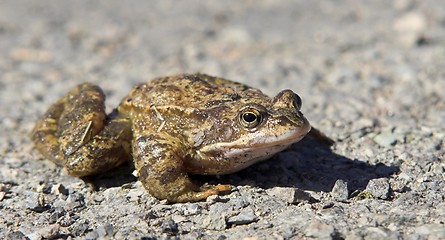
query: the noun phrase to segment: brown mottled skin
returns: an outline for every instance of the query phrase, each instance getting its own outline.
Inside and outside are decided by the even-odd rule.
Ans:
[[[39,119],[31,135],[36,147],[44,156],[60,166],[65,166],[70,174],[76,176],[85,176],[104,172],[126,161],[133,159],[140,179],[146,189],[155,197],[173,202],[199,201],[209,196],[231,190],[230,185],[200,186],[191,181],[188,174],[226,174],[240,170],[258,161],[266,159],[304,137],[311,129],[309,124],[300,111],[301,99],[290,90],[284,90],[271,99],[258,90],[239,83],[202,74],[185,74],[155,79],[135,87],[128,96],[124,98],[118,108],[109,115],[105,113],[105,97],[100,88],[89,83],[79,85],[51,106],[44,116]]]

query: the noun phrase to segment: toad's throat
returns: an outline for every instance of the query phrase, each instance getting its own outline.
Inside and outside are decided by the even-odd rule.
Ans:
[[[253,135],[248,138],[250,139],[241,138],[236,141],[230,142],[225,142],[217,143],[203,147],[200,151],[202,153],[209,153],[220,152],[227,156],[227,154],[243,152],[248,152],[257,150],[262,149],[272,148],[280,146],[284,148],[290,145],[299,141],[310,131],[311,127],[308,123],[305,128],[300,129],[297,131],[289,131],[288,133],[282,134],[278,136],[257,136]],[[279,151],[275,151],[275,153]]]
[[[198,153],[203,157],[206,155],[223,156],[223,157],[210,164],[213,165],[219,161],[223,161],[218,163],[224,165],[228,163],[229,167],[219,168],[214,169],[210,166],[206,166],[207,162],[196,162],[190,165],[195,165],[194,167],[190,167],[190,172],[198,174],[209,174],[213,175],[228,174],[236,172],[260,161],[268,159],[277,153],[287,148],[292,144],[301,140],[310,130],[310,126],[309,124],[304,128],[299,130],[286,133],[279,136],[273,136],[257,139],[252,139],[247,143],[242,140],[230,143],[219,143],[207,146]],[[200,171],[196,171],[197,168]]]

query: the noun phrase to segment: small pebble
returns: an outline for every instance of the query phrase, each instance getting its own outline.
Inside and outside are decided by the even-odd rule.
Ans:
[[[130,201],[135,202],[139,201],[140,197],[141,196],[145,193],[143,192],[145,191],[137,189],[133,189],[129,191],[129,192],[126,196],[126,198]]]
[[[245,209],[244,209],[237,215],[229,218],[227,222],[230,224],[235,224],[239,225],[246,224],[257,221],[258,219],[258,218],[255,214],[253,209],[251,208],[247,208]]]
[[[194,203],[190,204],[187,204],[185,209],[184,210],[184,216],[195,215],[201,212],[201,208],[198,204]]]
[[[300,202],[309,200],[311,196],[307,193],[297,188],[281,187],[274,187],[274,188],[266,190],[266,193],[269,195],[280,199],[287,203],[291,204],[295,204]]]
[[[420,239],[425,236],[429,236],[428,239],[445,239],[445,228],[444,224],[424,224],[426,225],[422,225],[415,228],[415,234],[419,236]]]
[[[99,237],[99,233],[98,235],[97,231],[90,231],[92,232],[88,232],[86,236],[85,235],[86,239],[98,239]]]
[[[382,239],[389,240],[397,240],[401,239],[400,233],[396,231],[392,231],[386,228],[380,227],[365,227],[361,228],[355,229],[348,234],[345,239],[346,240],[364,239],[371,240],[378,240]]]
[[[84,197],[82,194],[76,193],[71,193],[66,200],[65,210],[69,211],[75,209],[84,205]]]
[[[382,132],[374,137],[374,141],[378,144],[383,147],[390,147],[396,144],[398,139],[399,135],[389,132]]]
[[[312,220],[308,227],[305,230],[305,236],[318,239],[332,239],[334,236],[336,231],[334,227],[322,222],[318,220]]]
[[[178,233],[179,229],[178,228],[178,224],[174,221],[170,219],[168,220],[164,220],[161,224],[161,226],[162,232],[172,234],[174,234]]]
[[[48,209],[49,205],[48,207],[45,203],[44,195],[39,193],[30,193],[30,195],[27,200],[26,205],[27,208],[35,212],[41,213]]]
[[[408,47],[415,46],[422,37],[427,27],[427,21],[424,15],[417,12],[409,12],[396,19],[396,20],[393,24],[393,28],[398,35],[396,35],[399,42],[403,45]]]
[[[4,198],[6,194],[5,192],[0,192],[0,200],[1,202]]]
[[[347,184],[344,180],[338,179],[335,183],[333,187],[331,192],[331,196],[337,201],[345,201],[347,200],[349,196],[349,192]]]
[[[373,197],[385,200],[389,199],[391,195],[391,187],[387,178],[381,178],[377,179],[371,179],[368,183],[366,187],[365,192],[371,193]]]
[[[96,193],[93,195],[93,199],[94,201],[99,203],[105,200],[104,196],[100,193]]]
[[[30,239],[53,239],[57,237],[60,233],[59,234],[60,229],[60,225],[58,224],[52,224],[41,228],[38,230],[32,233],[27,236]]]
[[[113,236],[113,229],[114,231],[113,225],[109,224],[107,224],[102,226],[101,226],[96,229],[96,231],[98,235],[99,238],[103,238],[107,236]]]
[[[60,184],[56,184],[51,187],[51,192],[54,194],[61,194],[67,196],[69,193],[68,189],[66,189],[66,187],[64,185]]]
[[[210,230],[222,230],[226,229],[227,225],[226,224],[225,215],[223,214],[211,214],[206,216],[201,220],[202,224],[202,228],[203,227]]]
[[[10,232],[7,236],[7,239],[12,239],[10,240],[14,239],[27,240],[29,239],[25,234],[20,231],[15,231],[11,233]]]

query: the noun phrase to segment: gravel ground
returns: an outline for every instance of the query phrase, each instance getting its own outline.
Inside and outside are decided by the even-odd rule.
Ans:
[[[445,239],[445,206],[444,202],[445,174],[444,150],[445,92],[445,2],[438,0],[355,1],[351,0],[325,1],[117,1],[27,1],[5,0],[0,3],[0,132],[0,239],[81,238],[214,239]],[[106,92],[108,109],[114,108],[134,84],[155,77],[178,73],[199,71],[246,83],[259,88],[271,96],[285,88],[294,89],[303,99],[303,111],[310,122],[335,140],[336,144],[331,149],[309,137],[269,160],[237,173],[225,176],[196,177],[201,181],[234,184],[235,190],[227,195],[211,197],[204,202],[169,205],[150,196],[132,174],[132,168],[128,165],[106,174],[85,181],[71,176],[42,157],[33,147],[28,135],[35,121],[55,100],[77,84],[86,81],[101,85]]]

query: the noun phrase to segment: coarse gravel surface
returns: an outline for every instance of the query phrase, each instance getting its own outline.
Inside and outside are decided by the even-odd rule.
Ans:
[[[445,180],[445,2],[441,0],[309,1],[302,0],[226,1],[85,1],[46,1],[2,0],[0,7],[0,239],[41,239],[45,238],[82,239],[337,239],[445,239],[445,209],[444,198]],[[294,89],[303,99],[303,112],[312,124],[337,142],[332,148],[308,137],[273,158],[231,175],[196,177],[198,181],[231,184],[236,188],[230,194],[210,197],[206,201],[195,203],[169,204],[151,197],[133,175],[130,164],[100,176],[83,180],[71,176],[40,155],[34,148],[28,136],[36,120],[56,100],[77,84],[86,81],[101,85],[107,95],[107,108],[111,111],[135,84],[157,77],[186,72],[202,72],[245,83],[261,89],[271,96],[286,88]]]

